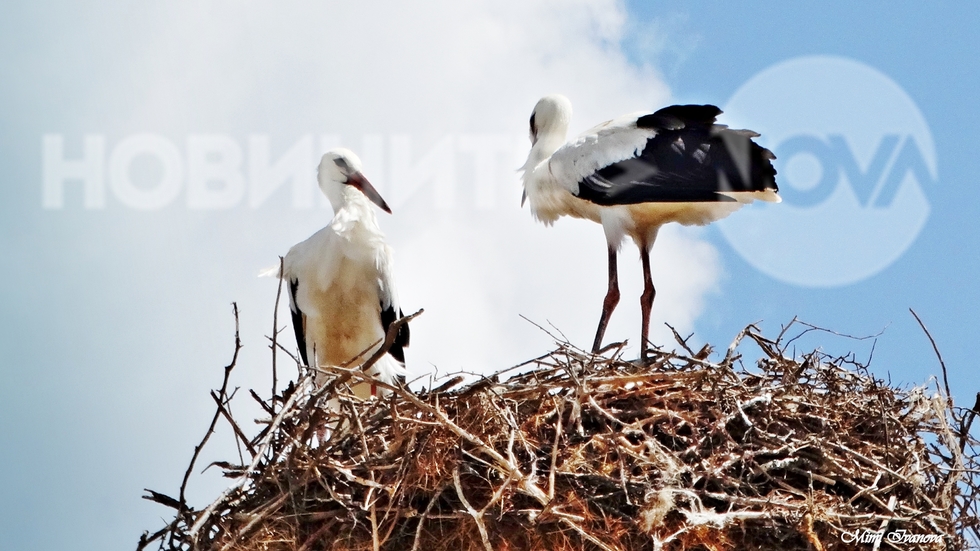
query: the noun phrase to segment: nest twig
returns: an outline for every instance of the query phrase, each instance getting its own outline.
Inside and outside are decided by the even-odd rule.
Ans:
[[[798,358],[787,357],[788,331],[769,341],[752,325],[740,333],[720,362],[709,361],[710,349],[680,354],[655,349],[647,366],[622,360],[622,345],[596,357],[562,341],[554,352],[493,376],[466,383],[457,377],[434,390],[418,393],[388,384],[389,397],[362,401],[345,384],[369,379],[361,366],[329,368],[336,382],[328,391],[314,388],[310,372],[263,403],[265,428],[248,441],[228,412],[223,413],[252,457],[242,464],[221,463],[234,483],[209,506],[196,511],[180,500],[152,491],[146,498],[176,509],[175,519],[159,532],[141,537],[139,550],[155,545],[162,550],[489,550],[878,549],[976,549],[980,540],[977,503],[980,496],[980,444],[970,432],[980,404],[969,410],[955,407],[949,396],[922,388],[902,390],[887,386],[850,358],[832,358],[818,351]],[[764,351],[754,366],[743,366],[738,350],[746,338]],[[219,405],[228,402],[223,389],[217,396]]]

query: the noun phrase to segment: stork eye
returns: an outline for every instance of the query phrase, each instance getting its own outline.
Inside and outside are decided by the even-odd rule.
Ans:
[[[350,167],[346,160],[341,157],[334,158],[334,162],[343,173],[348,174],[350,173]]]
[[[532,134],[536,134],[535,117],[535,113],[531,114],[529,124],[530,122],[530,130]]]

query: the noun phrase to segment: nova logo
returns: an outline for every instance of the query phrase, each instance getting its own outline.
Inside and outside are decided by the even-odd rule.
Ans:
[[[776,148],[777,160],[788,181],[781,191],[784,198],[790,204],[804,207],[817,206],[829,199],[843,178],[851,187],[861,207],[887,208],[891,206],[906,175],[910,172],[919,183],[935,184],[920,150],[913,136],[902,137],[896,134],[883,135],[866,168],[862,168],[843,135],[831,134],[824,140],[816,136],[805,135],[795,136],[784,141]],[[809,156],[817,165],[803,165],[800,156]]]
[[[875,275],[898,259],[915,240],[930,214],[927,191],[938,184],[935,149],[929,128],[915,104],[897,84],[879,71],[853,60],[822,56],[793,59],[766,69],[741,86],[724,108],[731,126],[752,128],[762,133],[762,139],[776,154],[777,180],[784,203],[747,208],[740,216],[728,218],[719,227],[734,248],[756,268],[782,281],[803,286],[827,287],[851,284]]]

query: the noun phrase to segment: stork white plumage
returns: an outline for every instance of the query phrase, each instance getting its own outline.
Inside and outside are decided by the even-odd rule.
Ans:
[[[530,118],[531,151],[523,168],[524,195],[535,218],[549,226],[562,215],[595,221],[603,225],[608,247],[608,286],[592,350],[598,353],[608,321],[620,298],[617,269],[617,253],[624,236],[630,236],[639,248],[644,278],[644,289],[641,299],[641,358],[646,360],[650,314],[655,295],[648,257],[660,227],[669,222],[700,226],[721,219],[753,200],[780,202],[772,162],[776,156],[750,139],[759,135],[749,130],[734,130],[714,122],[721,110],[711,105],[674,105],[650,114],[631,114],[600,124],[566,144],[566,136],[572,112],[569,100],[562,95],[549,95],[538,101]]]
[[[330,224],[290,249],[283,261],[283,277],[288,283],[292,321],[301,357],[305,365],[337,366],[346,364],[385,336],[390,325],[402,315],[393,281],[391,251],[379,227],[371,202],[390,214],[390,208],[362,173],[360,159],[348,149],[338,148],[324,154],[318,168],[318,185],[332,204],[335,214]],[[368,372],[389,385],[405,377],[404,350],[410,342],[407,322],[400,329],[392,347]],[[376,385],[353,385],[354,393],[364,398],[376,393]],[[315,382],[321,386],[327,378],[320,374]],[[379,345],[366,352],[365,359],[378,349]]]

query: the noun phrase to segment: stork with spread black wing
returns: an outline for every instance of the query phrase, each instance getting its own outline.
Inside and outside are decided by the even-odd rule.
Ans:
[[[650,313],[655,295],[648,256],[661,226],[672,221],[687,225],[704,225],[725,217],[753,200],[780,202],[771,152],[751,140],[759,135],[749,130],[735,130],[714,122],[721,110],[711,105],[674,105],[652,113],[631,114],[603,123],[566,143],[566,136],[571,116],[571,103],[560,94],[541,98],[530,117],[531,150],[523,169],[524,196],[535,218],[549,226],[562,215],[592,220],[603,225],[608,247],[608,286],[592,351],[598,353],[609,318],[619,301],[617,253],[624,237],[630,236],[639,248],[644,278],[644,290],[641,296],[641,359],[646,359]]]

